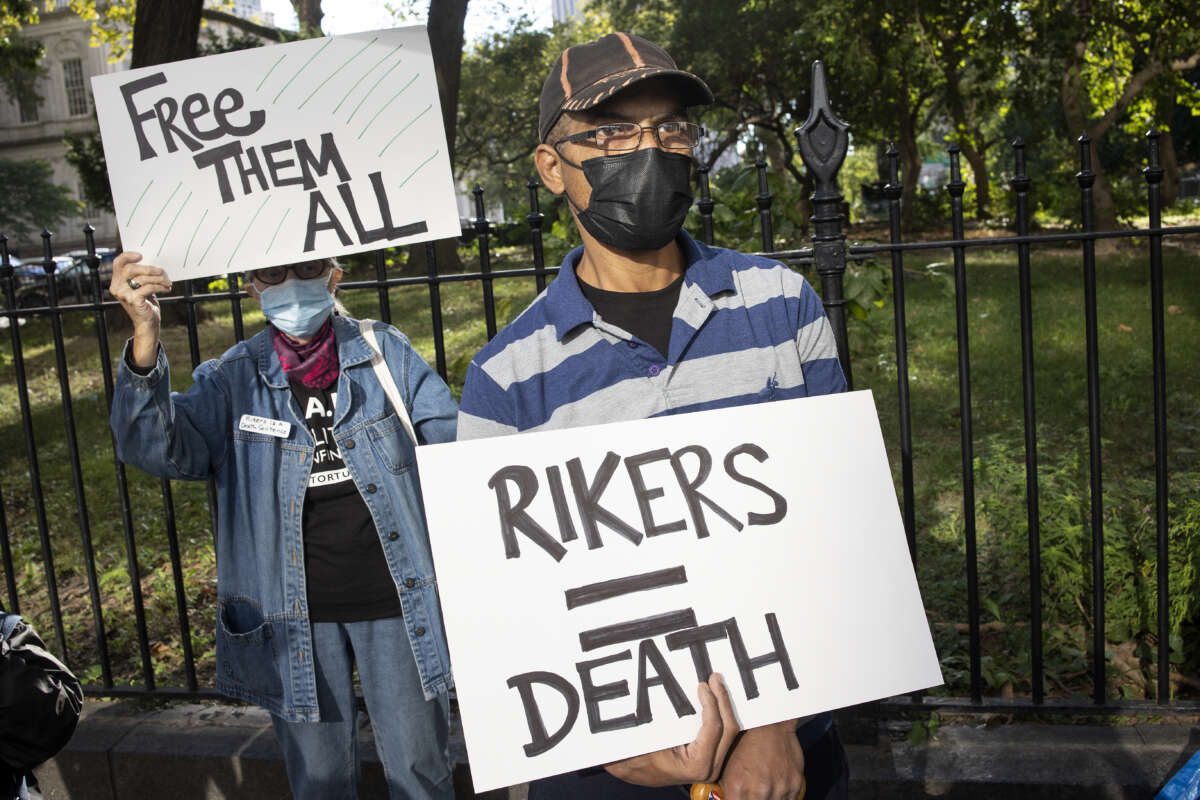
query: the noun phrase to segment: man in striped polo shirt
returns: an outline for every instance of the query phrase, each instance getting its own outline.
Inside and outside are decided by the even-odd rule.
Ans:
[[[686,118],[686,107],[712,103],[712,93],[700,78],[681,70],[664,50],[639,37],[619,32],[563,51],[543,86],[540,102],[539,144],[533,159],[546,188],[567,198],[584,244],[567,255],[553,284],[471,360],[462,396],[457,436],[466,439],[635,419],[845,391],[834,338],[818,297],[804,279],[780,263],[698,243],[680,229],[691,204],[692,153],[701,130]],[[529,800],[680,798],[680,785],[719,778],[727,800],[792,800],[804,789],[808,800],[846,797],[848,774],[844,753],[828,714],[747,730],[739,736],[722,683],[717,677],[698,687],[703,717],[697,740],[687,745],[531,783]]]

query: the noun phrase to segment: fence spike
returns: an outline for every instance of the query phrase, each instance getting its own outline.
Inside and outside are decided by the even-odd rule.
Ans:
[[[962,179],[961,171],[960,154],[961,150],[956,143],[951,143],[947,148],[950,158],[950,181],[947,185],[947,189],[953,198],[961,198],[967,185]]]
[[[43,229],[41,236],[43,243],[43,268],[47,275],[53,274],[55,267],[55,263],[53,260],[51,239],[53,234],[47,229]]]
[[[1083,189],[1089,189],[1094,185],[1095,179],[1095,173],[1091,170],[1092,161],[1091,146],[1090,148],[1091,139],[1085,132],[1077,140],[1080,147],[1080,152],[1081,166],[1080,170],[1076,175],[1079,186]]]
[[[1014,173],[1010,181],[1011,186],[1019,193],[1028,192],[1032,181],[1026,173],[1026,169],[1025,154],[1024,150],[1025,146],[1021,138],[1017,137],[1012,144],[1014,152]]]
[[[1164,177],[1165,170],[1160,166],[1160,139],[1161,135],[1157,129],[1151,128],[1146,135],[1148,147],[1147,160],[1147,165],[1142,171],[1148,183],[1154,184],[1161,183]]]

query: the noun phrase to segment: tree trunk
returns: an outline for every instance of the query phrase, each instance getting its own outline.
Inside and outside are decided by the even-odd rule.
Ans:
[[[976,210],[975,214],[977,221],[983,221],[989,217],[990,193],[990,181],[987,166],[985,152],[977,148],[969,136],[964,136],[959,143],[962,154],[968,162],[972,171],[976,190],[975,201]]]
[[[1162,132],[1160,138],[1160,164],[1164,171],[1161,186],[1161,199],[1164,207],[1174,204],[1178,198],[1179,180],[1179,173],[1178,162],[1171,132],[1167,130]]]
[[[430,0],[427,28],[436,75],[450,162],[454,165],[457,112],[464,38],[463,28],[469,0]],[[439,272],[461,271],[463,266],[458,257],[456,240],[450,239],[436,242]],[[423,244],[409,247],[408,270],[425,271],[425,249]]]
[[[901,201],[901,224],[906,228],[911,226],[915,209],[915,194],[918,184],[921,162],[917,140],[917,129],[905,102],[898,115],[900,122],[900,133],[898,146],[900,153],[900,174],[902,190]]]
[[[293,8],[297,16],[299,30],[304,37],[309,38],[322,36],[322,26],[323,12],[321,6],[321,0],[291,0]]]
[[[132,44],[131,67],[135,68],[173,62],[196,57],[199,30],[203,0],[137,0]],[[162,305],[163,323],[185,325],[188,318],[186,306],[183,302]],[[204,305],[196,304],[197,320],[204,317]],[[111,320],[124,315],[109,315]]]
[[[203,0],[137,0],[132,45],[131,68],[162,64],[195,57],[197,52],[197,43]]]
[[[1164,207],[1172,205],[1178,197],[1178,189],[1179,169],[1170,126],[1173,122],[1176,110],[1176,93],[1173,88],[1162,93],[1156,107],[1157,124],[1161,132],[1159,143],[1160,164],[1164,171],[1161,186],[1161,198]]]
[[[463,30],[468,0],[430,0],[427,28],[437,80],[450,159],[454,162],[457,111],[464,35]]]
[[[434,242],[437,267],[437,274],[445,274],[464,271],[464,266],[458,254],[458,239],[442,239]],[[428,265],[426,257],[426,247],[425,243],[407,246],[408,258],[401,273],[406,276],[423,276],[428,274]],[[472,268],[477,272],[480,266],[476,264]]]

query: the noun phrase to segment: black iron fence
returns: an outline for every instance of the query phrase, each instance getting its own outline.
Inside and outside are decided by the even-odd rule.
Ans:
[[[1081,230],[1030,236],[1030,189],[1022,141],[1014,141],[1011,186],[1015,196],[1015,235],[965,238],[959,150],[950,147],[951,239],[905,243],[901,237],[899,155],[889,149],[890,179],[885,188],[889,212],[890,242],[847,246],[838,173],[848,148],[847,128],[829,108],[821,66],[816,64],[811,114],[795,136],[816,190],[812,198],[812,246],[778,251],[765,161],[757,160],[757,213],[763,253],[789,264],[815,268],[847,378],[852,376],[843,281],[848,261],[890,258],[897,378],[900,503],[911,555],[919,561],[921,538],[916,524],[904,257],[909,254],[947,250],[952,252],[957,343],[969,669],[969,697],[914,695],[885,702],[893,708],[1084,713],[1200,713],[1200,703],[1171,700],[1168,612],[1168,491],[1162,242],[1167,238],[1200,233],[1200,226],[1162,227],[1157,133],[1148,134],[1148,165],[1144,170],[1149,216],[1148,228],[1094,231],[1092,146],[1086,136],[1079,139]],[[146,695],[195,698],[214,694],[198,680],[173,483],[161,480],[161,520],[169,552],[171,598],[148,598],[172,604],[182,655],[183,685],[162,686],[156,679],[155,639],[148,628],[138,541],[140,535],[125,467],[112,457],[136,645],[141,681],[115,680],[89,519],[88,494],[78,438],[64,325],[72,320],[91,321],[103,383],[103,410],[111,406],[113,391],[109,317],[124,313],[105,294],[102,261],[88,228],[85,289],[63,303],[63,282],[56,279],[51,234],[43,232],[41,303],[24,301],[5,237],[0,237],[0,276],[5,302],[0,319],[7,322],[19,422],[0,423],[20,426],[27,477],[12,469],[0,476],[0,551],[9,609],[21,611],[18,574],[26,565],[15,561],[2,484],[28,477],[29,507],[22,510],[37,532],[39,558],[54,646],[67,663],[94,676],[86,691],[99,696]],[[1144,239],[1147,251],[1152,331],[1157,608],[1157,701],[1113,699],[1106,686],[1104,544],[1105,533],[1097,317],[1096,241],[1103,239]],[[1076,243],[1081,250],[1086,334],[1092,560],[1091,701],[1049,696],[1044,693],[1037,422],[1034,410],[1034,334],[1030,245]],[[979,248],[1015,248],[1018,264],[1028,545],[1031,695],[1023,698],[984,697],[982,674],[970,344],[967,317],[967,252]],[[529,182],[529,268],[493,270],[491,225],[484,217],[483,191],[475,191],[478,270],[440,273],[434,245],[425,246],[426,275],[388,276],[385,250],[374,253],[374,279],[343,282],[343,290],[377,293],[379,319],[392,322],[392,288],[423,287],[427,290],[435,367],[444,378],[448,372],[441,287],[454,282],[479,282],[479,306],[489,339],[497,333],[496,281],[532,280],[539,293],[558,268],[545,265],[538,184]],[[68,461],[75,507],[74,525],[51,528],[40,464],[47,446],[32,407],[21,321],[29,315],[49,321],[62,414],[61,446],[56,438],[53,458]],[[52,545],[78,536],[97,663],[79,663],[65,627]],[[244,338],[242,302],[236,275],[229,275],[227,290],[212,291],[184,280],[180,295],[159,299],[164,306],[183,308],[192,366],[202,360],[196,308],[216,304],[228,305],[236,341]],[[698,207],[702,239],[714,242],[713,200],[707,174],[701,169]],[[215,530],[216,494],[210,481],[207,497],[210,530]]]

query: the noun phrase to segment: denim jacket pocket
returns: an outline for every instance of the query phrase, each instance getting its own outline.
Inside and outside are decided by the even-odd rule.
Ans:
[[[413,459],[414,449],[408,435],[398,417],[393,412],[385,417],[366,426],[368,436],[381,463],[393,474],[401,474],[409,467]]]
[[[279,698],[284,694],[275,641],[275,623],[265,618],[258,603],[246,597],[231,597],[221,601],[217,627],[217,639],[220,670],[225,678],[268,697]]]

